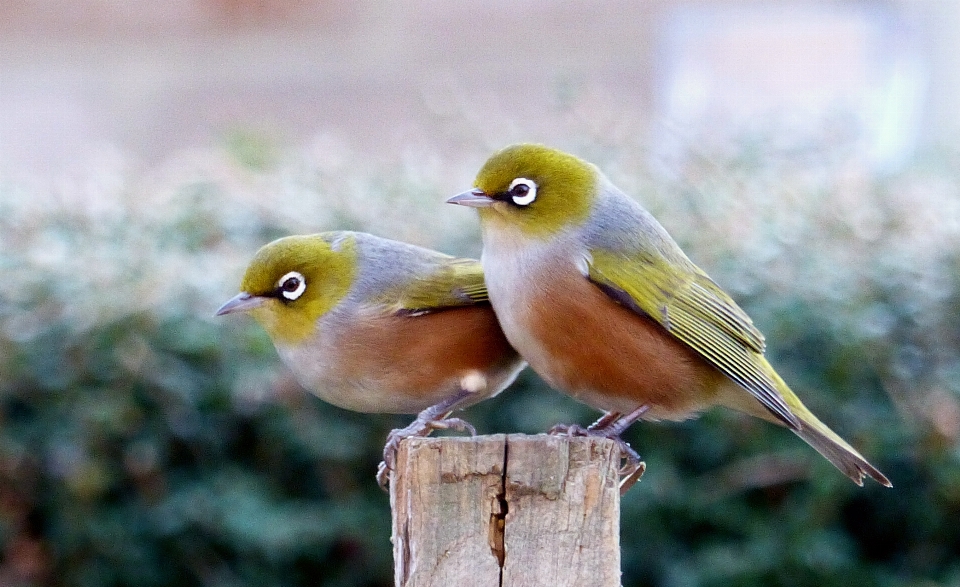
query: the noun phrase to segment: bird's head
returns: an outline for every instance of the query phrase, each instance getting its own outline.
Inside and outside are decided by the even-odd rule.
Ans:
[[[488,159],[477,175],[474,188],[450,198],[446,202],[477,208],[485,229],[503,225],[517,229],[530,236],[545,237],[581,223],[587,219],[592,204],[598,193],[600,173],[595,166],[567,153],[541,145],[531,144],[517,144],[505,148]]]
[[[241,283],[241,292],[218,309],[216,315],[243,312],[249,313],[263,326],[275,343],[296,344],[314,333],[318,319],[338,304],[346,295],[355,279],[358,265],[355,241],[350,237],[339,237],[328,234],[285,237],[267,244],[257,252],[247,268]]]

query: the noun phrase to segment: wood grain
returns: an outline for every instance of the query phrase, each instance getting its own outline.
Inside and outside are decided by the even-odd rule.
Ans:
[[[399,587],[454,586],[463,587],[524,587],[582,585],[613,587],[620,586],[618,448],[611,440],[552,436],[495,435],[479,437],[411,438],[401,443],[395,470],[391,478],[395,583]]]

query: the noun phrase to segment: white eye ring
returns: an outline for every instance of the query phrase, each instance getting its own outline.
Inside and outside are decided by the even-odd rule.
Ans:
[[[514,188],[520,185],[525,186],[527,189],[526,193],[522,195],[513,195],[512,198],[513,203],[519,206],[526,206],[532,203],[537,198],[537,185],[534,181],[520,177],[513,180],[509,186],[508,191],[512,192]]]
[[[277,285],[279,291],[284,298],[291,301],[298,299],[304,293],[306,286],[306,281],[304,277],[300,272],[292,271],[286,274],[278,280]],[[294,289],[289,289],[291,287]]]

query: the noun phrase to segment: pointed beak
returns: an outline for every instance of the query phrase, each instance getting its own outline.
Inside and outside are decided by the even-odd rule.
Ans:
[[[250,294],[245,292],[241,292],[226,302],[216,311],[215,316],[220,316],[232,313],[249,311],[261,306],[267,299],[267,298]]]
[[[446,203],[454,204],[478,208],[488,207],[494,204],[495,200],[481,190],[476,188],[456,195],[446,200]]]

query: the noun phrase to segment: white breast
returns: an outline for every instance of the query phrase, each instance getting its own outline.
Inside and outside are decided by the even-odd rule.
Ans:
[[[535,319],[531,311],[534,305],[550,299],[545,287],[550,281],[567,272],[580,272],[577,256],[572,253],[578,249],[572,238],[552,237],[548,241],[533,239],[508,230],[501,229],[493,232],[485,231],[483,235],[484,245],[481,259],[490,300],[502,328],[508,340],[532,366],[547,364],[552,360],[540,342],[531,335],[530,320]]]

